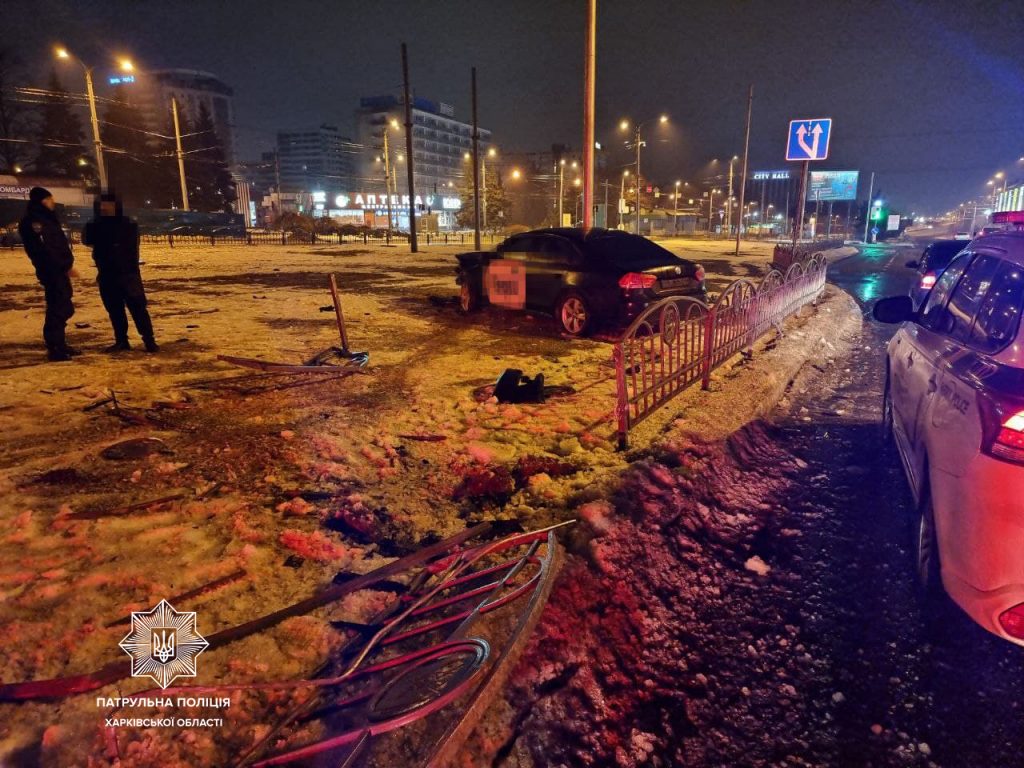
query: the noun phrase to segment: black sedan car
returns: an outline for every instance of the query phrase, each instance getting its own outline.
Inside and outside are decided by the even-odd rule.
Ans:
[[[910,295],[915,309],[921,308],[935,282],[954,257],[969,245],[969,241],[960,239],[945,239],[935,241],[926,246],[919,259],[906,262],[905,266],[918,271],[918,278],[910,289]]]
[[[507,308],[553,315],[562,331],[573,336],[583,336],[604,323],[622,323],[634,317],[650,304],[667,297],[683,295],[706,299],[703,268],[699,264],[680,258],[646,238],[615,230],[593,229],[588,232],[575,228],[549,228],[513,235],[501,243],[494,251],[458,254],[457,282],[460,286],[460,307],[468,313],[487,303]]]

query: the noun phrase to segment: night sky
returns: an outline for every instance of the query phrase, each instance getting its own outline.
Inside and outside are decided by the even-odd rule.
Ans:
[[[835,119],[831,158],[821,168],[861,169],[863,199],[869,171],[877,171],[876,186],[902,211],[942,211],[986,190],[985,181],[999,169],[1024,179],[1024,62],[1024,17],[1017,2],[928,1],[674,2],[599,0],[597,106],[598,141],[621,148],[617,125],[622,117],[645,119],[667,111],[673,123],[659,136],[652,133],[644,164],[656,181],[691,180],[713,158],[741,154],[747,84],[755,84],[751,170],[783,168],[785,128],[790,118],[830,116]],[[359,96],[400,91],[400,41],[409,43],[412,81],[417,95],[455,104],[458,118],[469,118],[469,67],[479,68],[481,125],[494,131],[496,146],[509,150],[542,150],[554,143],[581,144],[583,0],[497,0],[250,2],[3,1],[0,13],[5,42],[16,47],[38,85],[46,76],[52,43],[60,41],[97,66],[115,54],[129,54],[140,67],[180,67],[210,70],[234,87],[238,143],[244,159],[272,147],[275,130],[333,122],[349,132]],[[611,157],[613,167],[628,160],[622,150]],[[66,83],[73,89],[82,86],[69,69]]]

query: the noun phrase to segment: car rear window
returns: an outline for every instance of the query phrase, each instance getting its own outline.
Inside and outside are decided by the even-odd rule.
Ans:
[[[586,250],[588,255],[624,269],[639,270],[683,261],[667,250],[645,238],[626,235],[607,235],[588,240]]]
[[[928,269],[935,271],[943,269],[951,262],[953,258],[967,246],[966,242],[960,241],[949,243],[934,243],[928,248],[926,259]]]
[[[1006,261],[1001,261],[978,311],[969,341],[970,345],[983,352],[993,354],[1004,348],[1016,335],[1024,302],[1024,268]]]

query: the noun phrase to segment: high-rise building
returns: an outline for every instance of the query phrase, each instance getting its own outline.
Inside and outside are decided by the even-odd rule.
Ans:
[[[450,105],[416,97],[412,103],[413,141],[415,184],[417,195],[444,194],[458,188],[469,167],[464,158],[472,149],[472,125],[455,119],[454,108]],[[360,107],[356,112],[356,141],[362,148],[356,170],[361,184],[368,186],[378,183],[383,192],[383,171],[377,159],[382,155],[384,130],[394,121],[404,124],[404,102],[394,95],[361,98]],[[394,130],[389,135],[391,161],[396,163],[397,190],[405,194],[407,186],[405,166],[397,159],[406,152],[404,130]],[[491,141],[491,131],[480,129],[480,150],[485,152]]]
[[[347,189],[352,183],[354,161],[357,150],[351,139],[342,135],[336,126],[324,124],[313,130],[286,132],[279,132],[277,136],[277,153],[281,190],[288,192],[307,192],[319,190]]]
[[[188,69],[141,70],[134,77],[129,93],[137,102],[155,131],[167,134],[171,128],[171,98],[176,98],[180,111],[186,115],[189,122],[194,124],[199,114],[200,104],[205,104],[212,118],[215,130],[224,150],[225,158],[229,166],[233,166],[235,162],[234,122],[233,109],[233,89],[211,73]]]

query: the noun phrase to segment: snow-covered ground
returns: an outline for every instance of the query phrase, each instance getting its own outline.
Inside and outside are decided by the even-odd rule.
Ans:
[[[40,342],[41,292],[21,251],[0,251],[0,537],[0,622],[4,639],[0,681],[13,682],[89,672],[119,658],[124,627],[106,624],[231,574],[235,577],[174,607],[197,612],[200,632],[212,633],[303,598],[341,571],[365,572],[410,549],[427,535],[448,535],[483,517],[518,518],[526,527],[566,518],[610,493],[630,457],[614,451],[611,346],[606,339],[571,341],[558,337],[550,320],[492,311],[464,318],[455,311],[454,246],[432,246],[418,255],[396,246],[144,247],[144,274],[161,353],[109,356],[99,351],[111,338],[86,255],[81,253],[69,342],[85,350],[73,363],[46,364]],[[95,699],[87,695],[52,703],[0,705],[0,764],[106,765]],[[333,642],[326,612],[321,611],[201,656],[199,683],[288,678],[310,673]],[[197,382],[248,373],[215,360],[218,353],[297,363],[338,341],[328,288],[330,273],[337,274],[352,349],[371,353],[365,374],[255,393],[253,381],[205,390]],[[745,410],[735,403],[763,395],[781,347],[742,370],[722,370],[711,395],[690,391],[644,423],[637,445],[652,440],[667,428],[728,431]],[[233,710],[224,728],[198,731],[184,739],[165,729],[130,731],[121,737],[130,747],[120,765],[212,765],[254,740],[265,720],[261,711]],[[771,243],[746,245],[737,259],[728,243],[673,240],[668,247],[706,263],[713,291],[736,277],[761,274],[770,257]],[[487,397],[486,387],[507,367],[543,375],[562,392],[541,405],[501,405]],[[124,439],[158,437],[160,451],[133,458],[103,459],[101,450]],[[805,340],[795,364],[813,350],[828,357],[826,346]],[[125,506],[173,496],[180,497],[150,508],[125,512]],[[121,694],[145,689],[145,681],[123,681]],[[360,600],[335,610],[359,615]],[[115,393],[121,415],[102,401]]]

